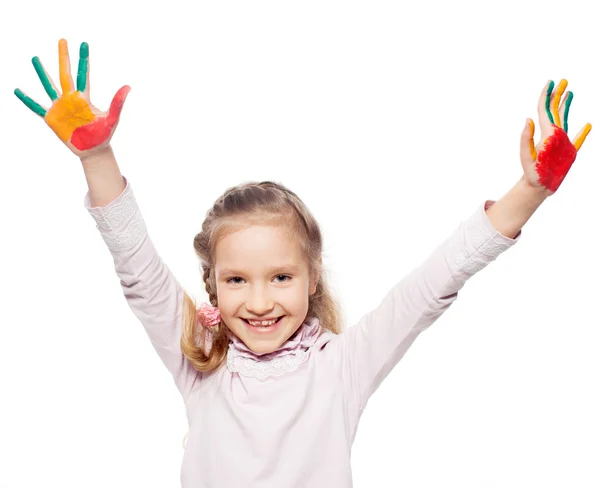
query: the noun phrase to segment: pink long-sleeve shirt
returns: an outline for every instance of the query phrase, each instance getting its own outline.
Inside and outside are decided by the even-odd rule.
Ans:
[[[418,336],[448,309],[467,280],[519,240],[507,238],[494,229],[484,212],[492,201],[482,204],[421,264],[390,290],[378,307],[368,313],[354,326],[337,335],[321,330],[317,320],[309,318],[294,335],[274,353],[259,358],[238,339],[232,337],[226,364],[213,373],[200,373],[183,357],[180,347],[184,290],[157,253],[149,236],[129,182],[125,177],[126,188],[115,200],[102,207],[91,207],[88,192],[84,201],[112,255],[127,303],[144,327],[157,353],[172,375],[185,403],[190,428],[181,470],[181,488],[347,488],[352,486],[351,449],[361,414],[370,397]]]

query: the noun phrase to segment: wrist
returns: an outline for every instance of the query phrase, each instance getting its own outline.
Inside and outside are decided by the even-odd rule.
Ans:
[[[554,193],[541,186],[533,186],[526,178],[524,174],[523,177],[518,181],[516,186],[525,199],[533,204],[538,205],[542,203],[548,197]]]
[[[93,167],[99,164],[104,164],[107,160],[109,161],[114,160],[114,154],[111,146],[109,144],[101,148],[89,151],[89,153],[82,156],[80,158],[81,163],[86,167]]]
[[[486,214],[494,227],[497,231],[510,238],[514,238],[548,196],[548,190],[532,186],[522,177],[504,196],[493,205],[486,210]]]
[[[110,145],[97,150],[80,158],[82,162],[82,167],[88,184],[90,203],[93,207],[106,205],[118,197],[123,191],[126,185]]]

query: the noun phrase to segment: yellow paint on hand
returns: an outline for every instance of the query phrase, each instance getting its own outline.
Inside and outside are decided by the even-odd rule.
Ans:
[[[533,161],[536,161],[537,157],[537,153],[535,148],[534,139],[535,126],[533,120],[529,119],[529,124],[531,133],[530,136],[529,143],[530,153]]]
[[[91,110],[87,101],[82,98],[79,92],[74,92],[67,94],[63,94],[61,98],[54,103],[47,113],[45,119],[48,124],[51,128],[63,142],[69,141],[74,130],[81,126],[86,125],[94,121],[97,118]]]
[[[559,110],[559,104],[561,99],[568,84],[567,80],[562,79],[559,83],[553,98],[551,110],[555,125],[562,128],[562,124],[560,119]]]
[[[59,50],[59,72],[61,88],[64,95],[73,92],[73,84],[70,72],[70,62],[69,58],[67,42],[65,39],[61,39],[58,46]]]
[[[578,136],[574,143],[574,145],[577,151],[579,151],[579,150],[583,144],[592,127],[590,123],[587,123],[582,131]]]

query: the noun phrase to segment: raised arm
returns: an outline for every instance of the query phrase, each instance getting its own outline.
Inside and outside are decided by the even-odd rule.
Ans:
[[[418,335],[436,321],[456,299],[466,281],[517,242],[522,228],[545,199],[556,192],[569,170],[591,127],[588,123],[571,142],[567,135],[569,109],[573,94],[568,93],[564,102],[558,106],[567,84],[564,79],[553,93],[554,85],[551,81],[545,87],[539,102],[539,114],[543,137],[536,147],[533,142],[534,124],[529,118],[521,139],[521,161],[524,173],[521,179],[497,202],[488,201],[466,221],[461,223],[453,234],[435,250],[423,264],[415,269],[392,289],[377,308],[364,316],[357,325],[349,329],[332,342],[333,350],[338,347],[342,363],[342,372],[347,394],[356,408],[354,413],[360,414],[371,395],[402,357]]]
[[[136,201],[131,184],[123,177],[124,190],[115,199],[103,206],[93,206],[91,199],[91,189],[85,197],[84,204],[92,217],[113,258],[115,270],[120,282],[127,303],[144,328],[154,348],[169,371],[185,399],[201,375],[183,355],[180,345],[184,297],[184,290],[159,255],[150,238],[142,215]]]
[[[422,331],[432,325],[454,302],[467,280],[484,268],[518,241],[518,236],[514,239],[504,236],[493,227],[486,215],[485,210],[494,204],[491,200],[481,204],[471,216],[459,224],[454,232],[431,253],[429,257],[390,290],[378,307],[362,317],[358,324],[348,329],[332,341],[331,352],[341,359],[341,373],[346,395],[350,398],[350,415],[357,419],[371,396],[407,351]]]
[[[86,42],[81,44],[76,86],[71,76],[67,42],[63,38],[58,43],[60,86],[59,91],[37,57],[31,61],[52,103],[49,108],[44,107],[17,89],[14,93],[28,108],[45,121],[67,147],[80,158],[89,189],[85,197],[85,206],[95,220],[99,231],[113,257],[115,268],[128,304],[145,329],[154,347],[184,396],[190,391],[198,375],[180,351],[180,342],[184,291],[157,253],[150,239],[130,184],[122,175],[110,145],[111,139],[116,129],[125,100],[130,89],[127,85],[117,91],[107,112],[100,111],[90,102],[89,66],[89,48]]]

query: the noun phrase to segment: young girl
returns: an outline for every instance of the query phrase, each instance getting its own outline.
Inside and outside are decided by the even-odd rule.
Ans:
[[[247,183],[226,190],[209,211],[193,244],[202,264],[204,282],[211,302],[197,307],[158,256],[147,231],[130,182],[122,176],[110,146],[129,88],[125,85],[116,94],[106,114],[89,103],[89,46],[81,44],[76,87],[71,77],[67,42],[59,41],[60,90],[55,87],[37,57],[32,61],[52,104],[47,110],[16,89],[15,94],[48,125],[82,162],[89,189],[84,201],[111,253],[128,304],[144,326],[160,358],[171,373],[185,403],[190,429],[180,477],[183,488],[218,487],[351,487],[350,452],[359,419],[370,397],[418,336],[448,309],[467,280],[517,242],[522,228],[542,202],[559,188],[592,126],[588,123],[572,143],[567,135],[571,92],[565,93],[566,81],[546,84],[538,106],[542,142],[534,146],[534,123],[528,118],[520,140],[523,175],[501,200],[482,203],[425,261],[391,289],[380,305],[343,333],[337,310],[322,276],[322,239],[319,225],[295,193],[273,182]]]

